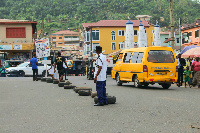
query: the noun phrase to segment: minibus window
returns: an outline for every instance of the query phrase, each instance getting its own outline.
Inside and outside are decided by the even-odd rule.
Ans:
[[[173,51],[158,50],[150,50],[148,54],[148,59],[147,57],[148,62],[159,63],[174,63],[175,61],[174,56],[172,52]]]
[[[127,52],[129,53],[125,53],[123,62],[126,63],[130,63],[131,58],[132,54],[132,52]]]
[[[143,54],[145,53],[141,52],[134,52],[131,60],[131,63],[141,63],[142,62]]]

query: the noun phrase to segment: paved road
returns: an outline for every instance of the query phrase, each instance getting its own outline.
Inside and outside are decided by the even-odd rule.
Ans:
[[[99,133],[103,132],[108,133],[153,133],[157,132],[170,133],[170,132],[177,133],[199,133],[200,129],[196,129],[200,126],[200,89],[194,88],[178,88],[174,86],[167,90],[162,89],[160,86],[156,85],[145,88],[138,89],[133,87],[133,84],[129,83],[122,86],[116,86],[116,82],[109,76],[107,80],[107,91],[109,95],[113,95],[117,97],[117,102],[116,104],[99,107],[94,107],[93,99],[89,96],[82,97],[70,90],[66,90],[61,87],[60,88],[56,85],[46,83],[41,81],[33,82],[31,77],[24,78],[5,77],[7,78],[0,78],[0,133],[34,133],[38,132],[73,133],[80,133],[86,132],[95,133]],[[95,85],[92,80],[86,80],[86,77],[78,77],[72,76],[67,78],[75,85],[80,87],[84,86],[93,88],[95,92]]]

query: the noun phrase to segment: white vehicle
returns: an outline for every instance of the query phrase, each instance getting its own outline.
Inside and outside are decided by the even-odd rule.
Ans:
[[[10,67],[6,69],[6,75],[11,76],[31,76],[33,75],[32,66],[31,64],[30,66],[30,62],[25,62],[21,64],[16,67]],[[39,62],[38,63],[38,75],[42,75],[44,70],[45,72],[46,70],[46,66],[43,64]],[[50,69],[50,66],[47,65],[47,70]]]

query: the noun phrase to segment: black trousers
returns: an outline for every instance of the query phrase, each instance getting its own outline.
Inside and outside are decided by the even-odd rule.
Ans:
[[[38,69],[32,69],[33,71],[33,80],[36,80],[38,76]]]
[[[183,68],[178,68],[178,79],[177,84],[178,82],[179,86],[182,86],[183,80]]]

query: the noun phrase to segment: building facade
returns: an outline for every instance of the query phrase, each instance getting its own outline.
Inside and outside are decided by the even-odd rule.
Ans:
[[[125,48],[125,40],[126,26],[126,22],[129,20],[102,20],[95,23],[83,23],[82,26],[82,30],[84,38],[84,42],[85,44],[84,46],[85,50],[85,54],[90,54],[91,49],[95,54],[95,47],[97,46],[101,46],[104,52],[104,54],[110,54],[110,53],[118,51]],[[152,46],[153,38],[153,34],[154,26],[149,24],[147,21],[142,21],[141,23],[144,25],[146,33],[147,33],[147,46]],[[130,20],[133,22],[134,38],[135,43],[139,42],[138,41],[138,32],[139,28],[140,20]],[[92,35],[90,34],[91,32],[92,30]],[[91,43],[92,42],[92,46],[91,48]],[[91,37],[92,37],[92,41],[91,41]]]
[[[79,32],[76,32],[68,30],[63,30],[65,31],[61,31],[51,34],[50,37],[51,43],[53,48],[60,47],[64,48],[65,47],[74,45],[76,46],[80,46]]]
[[[182,39],[182,45],[186,46],[193,45],[199,45],[200,47],[200,29],[199,31],[200,27],[200,19],[197,19],[196,22],[195,22],[191,24],[183,24],[181,29]]]
[[[170,43],[171,39],[170,34],[172,33],[168,32],[160,32],[160,34],[161,46],[170,46],[171,44]],[[177,33],[175,33],[175,46],[180,46],[181,44],[180,35]]]
[[[37,37],[36,28],[37,22],[35,22],[27,20],[16,20],[0,19],[0,52],[2,52],[6,55],[5,58],[6,59],[17,59],[24,60],[32,58],[32,53],[34,49],[34,39],[38,38]]]

